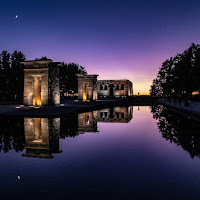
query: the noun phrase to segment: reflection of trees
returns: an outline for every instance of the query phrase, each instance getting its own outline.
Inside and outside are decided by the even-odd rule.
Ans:
[[[156,105],[158,106],[153,106],[151,107],[151,111],[153,115],[154,118],[158,120],[157,124],[160,132],[161,132],[163,138],[170,141],[171,143],[173,142],[177,144],[177,146],[181,145],[184,150],[188,151],[190,155],[192,158],[197,157],[195,156],[200,157],[200,133],[199,135],[200,126],[188,117],[178,115],[172,111],[169,111],[165,106],[161,105]]]
[[[0,120],[0,151],[8,152],[12,149],[14,149],[16,152],[21,151],[25,148],[25,144],[24,127],[24,120],[22,119],[16,119],[10,120],[4,119],[6,120]]]
[[[74,137],[78,135],[79,135],[78,132],[78,118],[77,114],[70,114],[72,115],[68,115],[61,118],[60,136],[61,138],[70,137]]]
[[[2,119],[4,120],[0,120],[0,151],[8,152],[13,149],[17,152],[23,150],[26,146],[26,144],[24,132],[24,119]],[[57,147],[57,137],[63,138],[70,137],[74,137],[79,135],[78,130],[78,115],[76,114],[72,114],[60,118],[60,131],[59,129],[60,135],[54,134],[58,132],[57,128],[58,128],[56,124],[53,121],[53,119],[49,119],[49,134],[50,148],[53,152]]]

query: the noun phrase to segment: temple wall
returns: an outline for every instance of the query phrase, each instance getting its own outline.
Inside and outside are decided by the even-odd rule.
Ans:
[[[49,105],[60,105],[60,93],[59,76],[59,69],[56,65],[52,64],[52,66],[50,63],[49,70],[49,80],[50,78],[49,87]]]
[[[128,80],[98,80],[97,83],[97,91],[98,97],[102,97],[107,96],[105,97],[115,96],[113,97],[120,96],[118,97],[124,96],[128,96],[132,95],[132,83]],[[113,93],[110,91],[113,90]]]
[[[96,88],[97,86],[96,84],[97,80],[96,76],[98,75],[79,75],[78,78],[78,99],[81,100],[96,100],[97,98],[97,92]]]
[[[53,105],[60,105],[60,96],[59,75],[59,69],[58,67],[59,63],[55,63],[51,60],[47,60],[39,61],[35,60],[37,61],[26,61],[21,63],[25,65],[24,70],[24,105],[34,106]]]
[[[34,88],[34,77],[36,76],[41,77],[41,101],[42,105],[48,105],[48,70],[47,68],[44,68],[40,69],[24,69],[24,105],[33,105],[33,100],[34,94],[33,96]]]

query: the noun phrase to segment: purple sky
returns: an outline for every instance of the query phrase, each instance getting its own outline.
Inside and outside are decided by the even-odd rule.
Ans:
[[[99,74],[99,79],[128,79],[132,81],[134,85],[134,93],[148,93],[152,79],[156,77],[157,70],[165,60],[170,57],[182,52],[189,47],[192,42],[196,43],[200,43],[200,28],[199,24],[200,18],[200,2],[196,1],[176,0],[142,0],[138,1],[118,0],[83,0],[63,1],[59,0],[55,1],[22,0],[14,1],[1,1],[0,12],[0,51],[7,50],[11,53],[15,50],[20,50],[26,55],[27,59],[35,59],[36,57],[47,56],[55,61],[74,62],[84,66],[90,74]],[[14,18],[18,15],[17,19]]]

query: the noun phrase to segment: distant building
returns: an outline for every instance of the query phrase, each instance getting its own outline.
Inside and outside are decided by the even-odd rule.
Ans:
[[[97,83],[97,89],[98,97],[102,98],[103,97],[125,97],[133,95],[133,89],[132,82],[128,80],[98,80]]]
[[[53,61],[49,59],[47,60],[42,60],[30,61],[20,62],[25,65],[24,66],[24,105],[34,106],[49,105],[60,105],[60,97],[59,76],[59,72],[58,63],[51,62]]]
[[[99,75],[87,75],[77,74],[78,80],[78,100],[97,100],[97,76]]]

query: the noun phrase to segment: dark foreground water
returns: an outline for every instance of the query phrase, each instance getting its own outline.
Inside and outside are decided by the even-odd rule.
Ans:
[[[76,114],[60,118],[49,119],[43,118],[5,119],[0,120],[0,199],[6,199],[114,199],[112,200],[121,199],[160,199],[200,199],[200,125],[189,118],[180,116],[168,110],[162,106],[155,106],[153,107],[118,107],[76,115]]]

